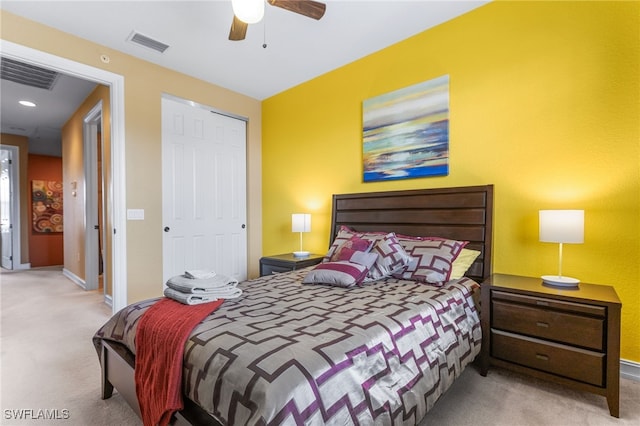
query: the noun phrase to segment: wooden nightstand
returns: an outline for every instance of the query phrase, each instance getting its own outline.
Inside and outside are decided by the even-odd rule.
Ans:
[[[481,315],[482,331],[481,374],[486,377],[490,364],[560,384],[577,390],[586,391],[605,396],[612,416],[619,417],[620,320],[621,303],[613,287],[609,286],[581,283],[577,289],[563,289],[542,285],[542,279],[510,275],[494,274],[481,285]]]
[[[307,257],[301,258],[294,257],[292,253],[282,254],[262,257],[260,260],[260,276],[271,275],[269,274],[291,271],[318,264],[322,261],[324,255],[318,254],[311,254]]]

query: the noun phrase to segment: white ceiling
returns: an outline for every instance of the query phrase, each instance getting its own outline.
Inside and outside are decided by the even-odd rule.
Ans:
[[[97,0],[68,1],[52,0],[1,0],[0,5],[2,9],[108,47],[232,90],[256,99],[262,100],[456,17],[484,4],[489,1],[441,1],[325,0],[327,7],[323,18],[318,21],[266,4],[264,21],[249,26],[245,41],[229,41],[228,36],[233,14],[230,0],[202,0],[198,1],[150,0],[111,1]],[[168,45],[168,49],[162,54],[127,41],[133,30]],[[6,110],[2,97],[3,117]]]
[[[95,83],[60,74],[51,90],[31,87],[5,80],[0,80],[0,90],[1,98],[0,116],[1,132],[16,135],[29,137],[29,151],[36,154],[56,156],[62,156],[60,140],[62,127],[95,87]],[[36,108],[26,107],[19,104],[19,100],[28,100],[37,104]]]

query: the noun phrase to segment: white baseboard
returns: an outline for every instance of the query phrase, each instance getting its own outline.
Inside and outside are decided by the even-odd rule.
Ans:
[[[626,360],[621,359],[620,364],[620,376],[623,378],[640,382],[640,363],[632,361]]]
[[[63,272],[63,276],[64,275],[76,284],[85,290],[86,290],[86,282],[82,279],[64,267],[62,271]]]
[[[104,297],[105,304],[111,307],[113,307],[113,300],[111,295],[105,294]]]
[[[31,269],[31,264],[29,263],[22,263],[24,264],[19,264],[16,266],[14,266],[15,269],[22,270]]]

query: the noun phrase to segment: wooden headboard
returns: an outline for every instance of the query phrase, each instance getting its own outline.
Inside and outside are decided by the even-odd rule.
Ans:
[[[480,283],[491,274],[492,268],[491,256],[492,252],[493,185],[462,187],[345,194],[337,194],[333,196],[332,220],[330,242],[334,239],[342,224],[360,232],[383,231],[412,236],[432,236],[458,240],[469,241],[467,248],[481,251],[481,254],[469,270],[466,275]]]

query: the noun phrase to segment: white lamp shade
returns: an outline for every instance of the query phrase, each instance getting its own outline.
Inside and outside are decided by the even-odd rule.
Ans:
[[[584,243],[584,210],[539,210],[539,240],[542,242],[567,243]]]
[[[297,214],[292,214],[292,232],[311,232],[311,214],[305,214],[299,213]]]
[[[240,20],[248,24],[253,24],[258,22],[264,17],[265,0],[232,0],[232,6],[234,14]]]

